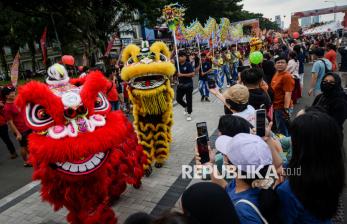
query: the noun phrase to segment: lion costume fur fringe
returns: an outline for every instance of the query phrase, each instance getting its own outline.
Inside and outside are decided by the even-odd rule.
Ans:
[[[135,45],[128,45],[124,50],[122,56],[122,60],[125,65],[121,73],[122,79],[128,82],[137,78],[147,76],[150,74],[159,74],[165,77],[165,82],[157,88],[141,89],[132,87],[130,82],[127,89],[129,98],[133,104],[134,125],[138,136],[139,142],[143,147],[144,153],[147,157],[147,163],[143,165],[145,170],[149,169],[154,161],[158,164],[163,164],[169,156],[170,144],[172,140],[171,129],[173,122],[172,102],[174,97],[174,92],[171,86],[169,78],[175,73],[175,66],[168,60],[170,56],[170,52],[167,46],[162,42],[155,42],[150,48],[148,53],[143,53],[141,49]],[[146,55],[141,58],[146,58],[151,57],[150,63],[139,60],[141,54]],[[127,63],[130,59],[133,63],[131,64]],[[167,57],[164,61],[162,56]]]

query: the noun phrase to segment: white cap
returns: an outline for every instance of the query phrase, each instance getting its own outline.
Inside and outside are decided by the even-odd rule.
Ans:
[[[272,158],[271,151],[267,144],[265,143],[263,139],[256,135],[243,133],[240,133],[233,137],[234,138],[227,136],[223,135],[218,137],[215,144],[216,145],[216,149],[228,157],[229,161],[234,165],[241,167],[241,171],[247,171],[247,165],[261,166],[272,165]]]

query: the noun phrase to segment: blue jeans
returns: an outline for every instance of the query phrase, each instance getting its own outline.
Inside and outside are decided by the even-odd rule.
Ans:
[[[237,69],[239,65],[239,62],[235,62],[234,64],[233,62],[232,71],[232,78],[235,83],[238,79],[238,73]]]
[[[202,96],[209,97],[209,93],[208,82],[207,80],[199,80],[199,91],[201,95]]]
[[[222,70],[218,69],[214,69],[216,70],[213,70],[213,75],[217,85],[220,88],[222,88],[224,83],[224,72],[223,74]]]
[[[229,85],[233,84],[232,83],[231,79],[230,68],[229,64],[225,64],[227,65],[223,65],[222,68],[222,72],[226,77],[228,86]],[[222,82],[223,84],[224,82],[224,76]]]
[[[286,116],[284,110],[285,109],[275,109],[274,112],[275,120],[276,122],[277,132],[284,135],[288,137],[289,136],[288,126],[288,122],[285,117]],[[292,112],[291,108],[289,114],[291,114],[291,110]]]

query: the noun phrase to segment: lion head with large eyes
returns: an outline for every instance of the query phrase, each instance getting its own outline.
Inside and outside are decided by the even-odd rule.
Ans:
[[[139,111],[142,116],[149,115],[157,115],[161,114],[167,110],[167,106],[163,101],[167,102],[171,100],[163,98],[163,94],[169,93],[169,96],[174,95],[171,93],[170,78],[175,72],[175,67],[170,61],[170,52],[167,46],[162,42],[156,42],[150,47],[148,46],[148,42],[143,42],[141,50],[138,46],[132,44],[127,46],[124,50],[122,55],[122,59],[124,66],[121,72],[121,78],[129,84],[128,89],[131,99],[135,105],[139,105]],[[159,97],[161,100],[157,100]]]
[[[70,212],[68,221],[74,223],[82,223],[91,216],[107,214],[114,216],[113,212],[108,206],[109,200],[120,195],[124,190],[127,183],[139,187],[143,173],[143,163],[147,160],[139,143],[131,123],[127,119],[120,111],[110,111],[110,104],[104,94],[108,82],[100,71],[90,72],[86,77],[78,79],[70,79],[67,75],[66,69],[61,64],[55,64],[48,69],[48,77],[45,84],[36,81],[32,81],[19,88],[19,93],[16,103],[20,108],[26,112],[26,123],[34,131],[29,137],[30,160],[33,164],[34,170],[33,178],[41,181],[42,186],[41,190],[43,199],[48,201],[54,205],[55,209],[65,206]],[[103,205],[105,209],[97,210]]]

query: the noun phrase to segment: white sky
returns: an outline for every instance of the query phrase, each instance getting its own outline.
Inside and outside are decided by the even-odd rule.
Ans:
[[[284,26],[285,28],[289,27],[291,14],[298,11],[302,11],[318,9],[322,8],[333,7],[334,5],[333,1],[329,2],[324,2],[324,0],[243,0],[242,2],[245,10],[257,13],[262,13],[266,18],[272,18],[273,22],[276,15],[281,15],[282,22],[284,18],[283,16],[286,15],[284,22]],[[319,17],[321,21],[328,21],[333,20],[334,16],[332,14],[324,15]],[[334,0],[338,6],[343,5],[347,5],[347,0]],[[337,13],[337,20],[342,21],[344,13]]]

